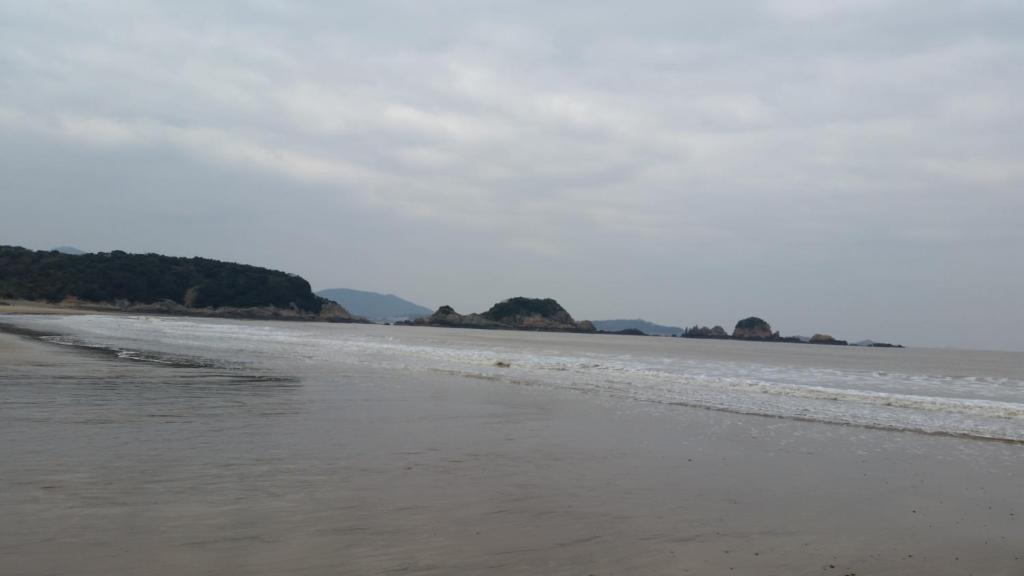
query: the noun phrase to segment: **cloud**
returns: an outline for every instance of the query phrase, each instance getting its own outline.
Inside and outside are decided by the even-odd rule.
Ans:
[[[362,185],[371,184],[383,177],[362,167],[348,164],[342,161],[300,151],[261,143],[258,139],[211,128],[173,126],[151,121],[125,121],[109,118],[63,115],[59,120],[59,135],[93,145],[108,146],[152,146],[167,145],[176,147],[206,160],[231,164],[251,170],[271,172],[300,181],[307,181]]]
[[[827,2],[818,2],[814,0],[768,0],[767,4],[770,10],[785,17],[800,20],[816,20],[864,12],[877,11],[891,3],[891,0],[834,0]]]
[[[61,117],[59,121],[61,134],[69,138],[91,144],[96,144],[106,146],[137,144],[146,140],[144,132],[140,127],[112,119],[69,115]]]
[[[752,298],[739,271],[755,265],[772,285],[818,285],[867,293],[847,271],[872,265],[861,253],[883,254],[901,264],[932,246],[971,245],[986,274],[1003,273],[1007,239],[1020,238],[1012,213],[1024,209],[1020,163],[1024,46],[1018,32],[1024,9],[1012,2],[989,1],[958,6],[876,0],[668,3],[645,1],[627,7],[578,2],[552,3],[385,2],[363,5],[264,1],[224,6],[189,3],[117,3],[99,0],[56,7],[45,3],[0,7],[0,142],[8,145],[6,205],[39,210],[41,200],[23,190],[61,188],[60,173],[29,173],[16,168],[33,164],[23,140],[36,139],[54,155],[78,149],[120,169],[133,154],[154,160],[137,168],[130,182],[156,178],[160,158],[187,158],[199,189],[222,193],[211,173],[272,183],[249,205],[239,205],[238,235],[261,207],[279,198],[334,209],[345,226],[325,218],[301,237],[340,238],[339,227],[362,230],[366,263],[377,253],[411,274],[431,250],[466,248],[484,260],[513,262],[495,291],[514,278],[542,278],[554,261],[565,270],[567,291],[587,310],[684,322],[724,323],[726,318],[691,318],[673,307],[681,296],[674,287],[645,283],[642,310],[609,310],[611,295],[595,288],[593,253],[635,278],[654,275],[678,286],[697,274],[708,286],[689,283],[690,300],[716,302],[721,315]],[[765,304],[808,324],[829,305],[803,310],[805,300],[765,295]],[[223,234],[196,222],[195,252]],[[870,276],[901,275],[908,267],[881,260]],[[398,273],[369,265],[366,274],[399,282]],[[8,216],[4,229],[41,235]],[[461,262],[457,273],[474,275],[472,262]],[[1002,282],[1024,288],[1024,279],[1014,274]],[[449,301],[449,295],[425,294],[424,301]],[[913,293],[913,278],[893,289]],[[98,188],[82,192],[100,198],[108,192]]]

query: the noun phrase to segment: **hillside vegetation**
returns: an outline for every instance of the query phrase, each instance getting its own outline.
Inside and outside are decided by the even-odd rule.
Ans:
[[[515,297],[497,303],[484,313],[463,315],[458,313],[450,306],[442,306],[431,316],[412,320],[403,324],[448,327],[488,329],[505,329],[562,332],[594,332],[595,328],[590,321],[575,321],[569,313],[555,300],[548,298],[543,299],[519,297]]]
[[[294,308],[305,313],[319,314],[326,301],[313,294],[307,281],[299,276],[265,268],[201,258],[172,257],[153,254],[131,254],[120,251],[75,255],[52,251],[35,251],[13,246],[0,246],[0,297],[58,302],[68,299],[106,303],[122,301],[145,304],[168,301],[190,308],[242,308],[259,307]]]
[[[503,323],[514,323],[524,318],[538,317],[545,318],[560,322],[573,322],[572,318],[566,310],[556,301],[550,298],[539,299],[520,297],[515,297],[495,304],[487,311],[480,315],[486,319]]]

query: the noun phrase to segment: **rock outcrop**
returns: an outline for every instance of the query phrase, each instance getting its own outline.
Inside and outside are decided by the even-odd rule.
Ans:
[[[695,326],[685,329],[680,336],[684,338],[702,338],[707,339],[718,338],[730,340],[738,340],[783,343],[828,345],[845,346],[850,345],[847,341],[834,338],[830,335],[821,333],[816,334],[812,337],[792,336],[784,337],[777,331],[773,331],[770,325],[763,319],[753,316],[740,320],[736,325],[734,331],[731,336],[720,326],[709,328],[705,326]],[[902,346],[866,340],[853,344],[857,346],[902,348]]]
[[[324,302],[318,315],[318,319],[330,322],[338,322],[342,323],[347,322],[367,322],[363,319],[352,315],[348,310],[338,303],[331,301]]]
[[[484,313],[463,315],[458,313],[450,306],[442,306],[431,316],[410,321],[402,324],[447,327],[489,329],[505,329],[562,332],[596,332],[593,324],[588,321],[576,322],[566,310],[553,299],[537,299],[518,297],[497,303]]]
[[[733,332],[732,337],[737,339],[752,340],[770,340],[778,337],[778,335],[772,331],[771,326],[763,319],[756,317],[748,317],[738,322],[735,327]]]
[[[705,326],[695,326],[692,327],[685,330],[682,334],[683,337],[694,338],[728,338],[729,336],[723,327],[717,325],[712,328]]]
[[[444,327],[498,329],[507,328],[504,325],[487,319],[478,314],[463,315],[458,313],[449,305],[443,305],[433,314],[429,316],[415,319],[407,322],[399,322],[399,324],[414,325],[420,325]]]

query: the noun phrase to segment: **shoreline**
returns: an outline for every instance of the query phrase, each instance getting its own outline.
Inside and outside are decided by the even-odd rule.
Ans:
[[[81,307],[71,307],[53,303],[19,300],[0,300],[0,316],[7,315],[81,315],[83,314],[120,313],[113,310],[92,310]]]
[[[78,315],[101,314],[190,318],[200,318],[242,320],[257,320],[338,324],[373,324],[360,317],[341,318],[304,315],[297,315],[286,309],[267,308],[209,309],[190,309],[177,305],[172,309],[163,303],[145,304],[133,304],[123,307],[115,304],[95,303],[79,303],[71,304],[21,300],[0,300],[0,316],[9,315]]]

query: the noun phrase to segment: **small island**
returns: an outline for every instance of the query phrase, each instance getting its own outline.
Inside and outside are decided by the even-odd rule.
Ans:
[[[442,306],[432,315],[397,324],[404,325],[486,329],[526,330],[533,331],[590,333],[596,332],[594,325],[588,321],[576,321],[556,300],[549,298],[537,298],[515,297],[497,303],[485,312],[465,315],[459,314],[450,306]]]
[[[851,344],[844,340],[837,339],[828,334],[818,333],[809,338],[797,336],[781,336],[779,332],[772,329],[771,324],[759,317],[751,316],[737,321],[731,336],[720,326],[709,328],[705,326],[694,326],[683,331],[679,336],[683,338],[736,340],[760,342],[778,342],[823,345],[872,347],[885,348],[903,348],[902,345],[880,342],[876,342],[868,340]]]

